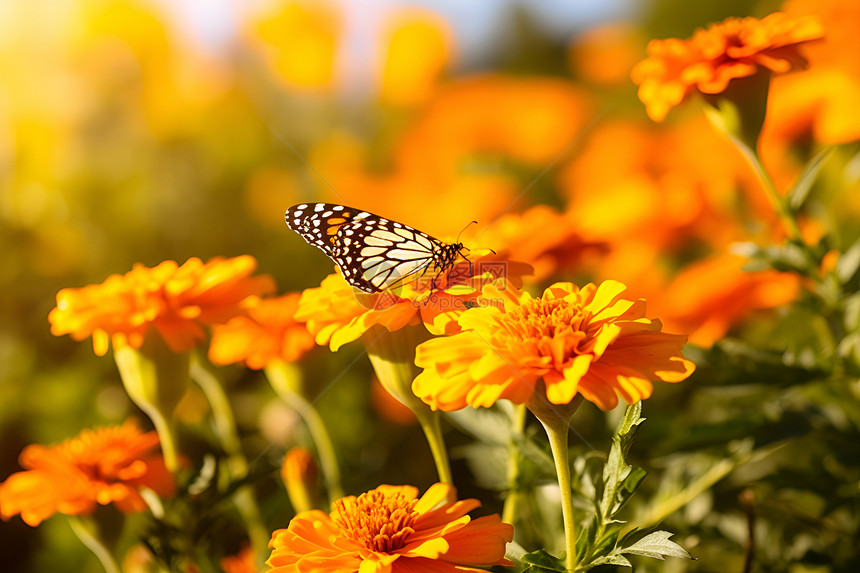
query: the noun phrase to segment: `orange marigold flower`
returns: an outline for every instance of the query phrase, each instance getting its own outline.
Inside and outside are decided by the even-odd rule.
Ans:
[[[509,288],[503,291],[491,286],[485,288],[479,306],[463,313],[458,320],[464,331],[453,336],[432,339],[417,346],[415,364],[425,369],[413,382],[413,392],[434,409],[453,411],[467,406],[489,407],[499,399],[508,399],[516,403],[526,403],[536,391],[544,392],[552,404],[568,404],[578,393],[604,410],[615,408],[619,395],[629,404],[650,397],[653,379],[677,383],[688,377],[696,367],[681,355],[687,336],[662,333],[660,321],[645,318],[645,301],[622,298],[626,287],[617,281],[606,281],[597,286],[591,283],[581,289],[570,283],[557,283],[547,288],[540,299]]]
[[[274,291],[274,281],[268,275],[252,276],[257,264],[253,257],[245,255],[228,259],[216,258],[204,264],[199,258],[191,258],[180,266],[175,261],[166,261],[153,268],[137,264],[126,275],[111,275],[101,284],[60,290],[57,296],[57,305],[49,314],[52,335],[70,334],[77,341],[92,335],[95,354],[106,354],[110,341],[116,349],[127,345],[139,349],[152,326],[174,352],[186,351],[206,337],[202,326],[225,322],[242,311],[242,307],[250,298]]]
[[[74,515],[90,514],[98,505],[114,504],[125,513],[145,510],[147,506],[138,491],[140,487],[150,488],[163,497],[173,496],[174,484],[157,450],[160,443],[155,432],[142,433],[133,422],[127,422],[121,426],[82,431],[78,436],[55,446],[29,445],[19,455],[19,464],[28,470],[12,474],[0,486],[0,515],[5,520],[18,513],[28,525],[35,526],[55,513]]]
[[[494,515],[471,519],[466,513],[480,506],[480,501],[473,499],[457,501],[454,487],[437,482],[419,499],[417,487],[383,485],[357,497],[349,496],[336,501],[331,515],[317,510],[300,513],[291,522],[288,528],[275,531],[270,542],[273,551],[267,563],[272,568],[270,573],[285,573],[305,571],[388,571],[392,573],[406,573],[417,571],[482,573],[476,566],[513,565],[504,557],[506,544],[512,540],[513,528]]]
[[[421,323],[433,334],[448,334],[458,331],[457,316],[474,302],[484,284],[503,278],[521,286],[521,277],[532,272],[530,265],[506,260],[491,254],[477,255],[471,262],[461,260],[448,272],[436,277],[431,269],[422,277],[406,283],[401,287],[373,294],[362,293],[352,287],[337,273],[327,276],[318,288],[307,289],[303,292],[296,315],[297,320],[306,321],[308,329],[314,334],[317,344],[329,346],[334,352],[344,344],[356,340],[375,325],[383,326],[390,332]]]
[[[304,324],[294,319],[300,297],[300,293],[290,293],[280,297],[267,299],[255,299],[245,307],[246,315],[235,316],[225,324],[214,326],[209,351],[209,359],[214,363],[219,365],[243,362],[251,369],[262,369],[274,360],[282,360],[288,362],[296,361],[307,351],[314,346],[314,340]]]
[[[645,104],[648,115],[655,121],[662,121],[670,109],[680,103],[694,88],[705,94],[717,94],[725,90],[731,80],[751,76],[763,68],[776,73],[783,73],[805,65],[805,60],[797,49],[800,44],[823,38],[823,29],[814,18],[796,18],[777,12],[761,20],[754,18],[732,18],[696,31],[691,39],[686,41],[677,39],[653,40],[647,46],[649,56],[634,67],[630,76],[639,87],[639,99]]]
[[[722,252],[687,266],[672,278],[671,282],[657,286],[649,301],[657,310],[667,326],[689,332],[690,342],[700,346],[710,346],[725,335],[732,327],[750,318],[754,311],[777,308],[796,300],[800,290],[800,280],[797,275],[769,270],[754,272],[745,271],[742,267],[748,261],[744,257]]]
[[[587,241],[582,236],[577,225],[572,224],[571,218],[546,205],[537,205],[522,213],[505,214],[494,221],[481,236],[481,242],[490,245],[501,255],[512,260],[530,261],[534,269],[534,279],[540,280],[560,271],[576,267],[581,261],[586,252],[603,252],[607,246],[603,243]]]
[[[761,137],[760,150],[767,171],[778,189],[787,189],[793,184],[802,166],[797,163],[798,158],[807,156],[810,142],[833,145],[860,140],[860,109],[855,103],[860,100],[860,27],[860,4],[855,0],[831,0],[827,2],[812,0],[787,0],[784,5],[783,10],[794,17],[805,16],[817,17],[827,31],[825,40],[811,45],[803,52],[809,63],[808,69],[798,73],[777,77],[771,84],[768,100],[767,120]]]
[[[221,569],[226,573],[258,573],[259,570],[257,566],[252,548],[249,544],[245,544],[236,555],[228,556],[223,558],[220,563]]]

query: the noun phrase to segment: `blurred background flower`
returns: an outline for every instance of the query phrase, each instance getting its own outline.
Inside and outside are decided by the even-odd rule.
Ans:
[[[780,191],[788,191],[810,150],[820,144],[845,143],[821,171],[827,185],[801,214],[811,235],[829,228],[836,244],[850,244],[859,237],[858,115],[857,6],[852,0],[765,2],[717,1],[472,0],[244,1],[90,0],[69,3],[36,0],[0,3],[0,293],[0,480],[19,470],[15,457],[29,443],[56,443],[86,427],[115,425],[139,412],[124,393],[115,367],[69,337],[52,337],[48,316],[61,289],[94,284],[139,265],[154,269],[161,261],[251,256],[284,294],[329,285],[332,262],[285,227],[283,210],[299,202],[328,201],[353,205],[419,228],[435,237],[461,237],[470,249],[495,249],[501,257],[534,265],[524,287],[536,294],[555,281],[624,281],[633,297],[647,297],[649,315],[664,318],[664,331],[689,334],[691,342],[707,348],[724,336],[745,335],[766,347],[776,343],[766,329],[786,318],[784,305],[800,297],[797,278],[774,270],[747,273],[733,249],[738,242],[769,243],[782,237],[756,178],[737,150],[689,106],[677,108],[659,126],[649,121],[629,74],[651,38],[690,38],[694,30],[729,17],[763,17],[779,8],[793,17],[816,17],[825,29],[825,40],[801,48],[809,69],[773,79],[760,152]],[[297,294],[262,302],[214,335],[213,360],[260,366],[275,357],[299,362],[308,399],[314,399],[338,449],[346,491],[365,491],[380,483],[413,483],[425,489],[434,471],[419,428],[384,404],[369,383],[373,372],[355,344],[338,353],[309,352],[309,336],[293,319]],[[236,365],[222,368],[244,448],[261,458],[274,441],[280,449],[307,445],[307,437],[286,415],[261,377]],[[0,524],[0,544],[10,570],[94,570],[91,558],[54,519],[33,530],[15,518]],[[184,453],[202,458],[210,430],[186,420],[206,419],[207,409],[193,388],[179,408],[186,416]],[[692,380],[648,401],[671,420],[699,395]],[[739,527],[730,517],[687,532],[690,540],[706,540]],[[331,310],[331,329],[369,310],[353,298]],[[601,429],[602,414],[581,413],[584,438]],[[742,555],[742,542],[730,537],[713,554]],[[234,534],[213,559],[238,554],[241,542]],[[481,497],[478,479],[461,489],[467,497]],[[806,350],[798,359],[817,364],[823,354]],[[468,474],[467,463],[455,456],[454,473]],[[807,332],[807,321],[795,319],[793,333]],[[416,456],[409,465],[398,461],[403,450]],[[132,544],[126,534],[115,541],[127,550]],[[708,414],[728,420],[728,409]],[[286,499],[271,511],[287,511]]]

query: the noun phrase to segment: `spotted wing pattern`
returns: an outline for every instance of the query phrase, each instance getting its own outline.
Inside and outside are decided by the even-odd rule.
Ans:
[[[285,217],[288,227],[297,232],[310,244],[319,248],[337,264],[348,283],[364,292],[380,292],[403,282],[406,277],[433,268],[442,273],[453,265],[464,247],[461,243],[447,244],[423,232],[403,224],[363,211],[340,205],[325,203],[307,203],[293,206],[286,211]]]

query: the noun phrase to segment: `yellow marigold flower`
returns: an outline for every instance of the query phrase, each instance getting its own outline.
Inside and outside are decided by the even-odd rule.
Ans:
[[[478,306],[463,313],[458,320],[464,331],[453,336],[432,339],[417,346],[415,364],[425,369],[413,382],[413,392],[434,409],[452,411],[466,406],[489,407],[499,399],[508,399],[516,403],[526,403],[537,392],[544,392],[552,404],[568,404],[578,393],[604,410],[615,408],[619,395],[629,404],[651,396],[653,379],[676,383],[689,377],[695,366],[681,355],[687,336],[662,333],[660,321],[645,318],[645,301],[622,298],[626,287],[615,281],[605,281],[599,285],[589,284],[581,289],[570,283],[557,283],[547,288],[540,299],[509,289],[501,291],[492,286],[486,288]]]
[[[436,13],[420,8],[409,7],[392,14],[386,30],[386,43],[380,67],[382,71],[380,95],[382,101],[399,106],[415,106],[429,99],[436,89],[439,78],[451,59],[453,35],[448,22]]]
[[[299,513],[291,522],[288,528],[275,531],[270,542],[273,551],[267,563],[272,568],[270,573],[288,573],[304,571],[370,571],[398,573],[417,571],[482,573],[476,566],[513,565],[504,557],[506,544],[512,540],[513,528],[494,515],[472,519],[466,514],[481,505],[476,499],[457,501],[454,487],[437,482],[419,499],[417,488],[410,486],[381,486],[357,497],[349,496],[336,501],[331,515],[317,510]]]
[[[282,360],[288,362],[296,361],[307,351],[314,346],[314,340],[304,324],[297,321],[295,315],[301,294],[297,293],[290,293],[280,297],[267,299],[255,299],[245,307],[246,315],[235,316],[225,324],[214,326],[208,355],[212,362],[219,365],[242,362],[252,369],[262,369],[274,360]]]
[[[254,258],[246,255],[228,259],[216,258],[204,264],[199,258],[191,258],[180,266],[175,261],[166,261],[153,268],[137,264],[126,275],[111,275],[101,284],[60,290],[57,296],[57,305],[49,314],[52,335],[70,334],[77,341],[92,335],[95,354],[106,354],[110,341],[117,349],[127,345],[139,349],[152,326],[174,352],[188,350],[205,337],[203,326],[224,322],[241,312],[242,306],[251,297],[274,291],[274,281],[267,275],[252,277],[257,264]]]
[[[142,433],[133,422],[127,422],[121,426],[82,431],[78,436],[55,446],[29,445],[20,453],[19,462],[27,471],[13,473],[0,486],[0,515],[5,520],[18,513],[28,525],[35,526],[55,513],[71,515],[89,514],[99,505],[115,504],[122,512],[143,511],[147,506],[137,490],[141,487],[150,488],[163,497],[173,496],[174,490],[173,481],[157,451],[159,442],[155,432]]]
[[[777,12],[761,20],[754,18],[732,18],[696,31],[690,40],[670,39],[650,41],[647,49],[649,56],[634,67],[631,74],[634,83],[639,85],[639,99],[645,104],[648,115],[655,121],[662,121],[670,109],[680,103],[694,89],[706,94],[723,93],[731,80],[752,76],[761,68],[777,73],[784,73],[806,64],[798,49],[799,45],[822,38],[823,31],[817,20],[810,18],[796,18]]]
[[[310,92],[323,92],[332,88],[336,81],[336,57],[341,38],[342,25],[340,12],[335,4],[330,2],[312,2],[289,1],[276,4],[273,11],[260,16],[250,23],[244,35],[251,48],[259,52],[272,70],[287,86]]]
[[[522,276],[532,272],[530,265],[505,260],[493,255],[474,256],[471,264],[467,261],[460,261],[446,274],[436,277],[431,270],[424,276],[406,283],[402,287],[373,294],[362,293],[353,288],[337,273],[327,276],[318,288],[306,289],[303,293],[295,316],[297,320],[307,322],[308,330],[314,334],[317,344],[330,346],[332,351],[338,350],[342,345],[357,339],[375,325],[383,326],[390,332],[423,323],[431,334],[450,334],[459,330],[456,317],[475,301],[483,285],[504,277],[520,286]]]

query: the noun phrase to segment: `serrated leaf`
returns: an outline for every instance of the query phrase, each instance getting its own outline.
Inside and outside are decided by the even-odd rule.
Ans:
[[[832,154],[835,148],[831,147],[827,147],[818,152],[804,167],[801,173],[787,196],[788,201],[790,208],[794,211],[798,210],[806,200],[819,172],[826,161]]]
[[[522,557],[522,563],[528,566],[522,571],[532,571],[536,572],[547,571],[554,571],[563,573],[567,570],[561,558],[554,557],[542,549],[527,554]]]
[[[633,467],[630,472],[619,486],[616,493],[616,500],[617,506],[614,508],[613,513],[618,512],[636,491],[644,478],[647,476],[647,473],[643,468]]]
[[[617,554],[608,557],[603,563],[609,565],[614,565],[630,567],[632,568],[632,565],[629,560],[622,555]]]
[[[644,556],[662,560],[667,556],[688,559],[692,559],[690,555],[679,545],[668,538],[675,534],[665,531],[660,530],[647,535],[633,544],[619,550],[620,553],[626,553]]]
[[[603,472],[603,482],[604,486],[599,506],[603,519],[609,519],[623,504],[645,475],[637,473],[629,484],[629,488],[625,489],[624,485],[634,468],[627,463],[626,456],[638,430],[638,426],[645,420],[641,416],[641,401],[627,407],[624,418],[620,422],[616,435],[612,439],[612,445]]]
[[[599,558],[589,564],[588,569],[601,565],[614,565],[630,567],[632,568],[632,565],[627,558],[620,554],[615,553],[613,554]]]
[[[645,418],[641,418],[642,402],[640,401],[626,407],[625,414],[619,426],[617,433],[624,439],[632,440],[632,438],[638,430],[637,426],[644,422]]]

